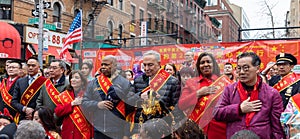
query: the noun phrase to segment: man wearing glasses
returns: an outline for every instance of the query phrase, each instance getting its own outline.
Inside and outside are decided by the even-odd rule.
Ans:
[[[276,56],[276,64],[278,68],[278,75],[272,77],[269,82],[269,85],[274,87],[279,92],[280,92],[281,97],[282,97],[284,109],[285,109],[287,104],[289,101],[290,97],[291,97],[300,92],[300,84],[299,79],[300,81],[300,76],[293,72],[292,70],[295,64],[296,65],[297,64],[297,60],[292,54],[286,53],[280,53],[280,54]]]
[[[16,82],[19,78],[19,70],[20,72],[22,65],[21,67],[21,62],[14,60],[12,61],[10,61],[6,68],[8,77],[3,79],[0,88],[1,95],[0,98],[0,111],[3,112],[4,108],[7,108],[12,116],[14,117],[16,113],[16,112],[12,107],[10,103],[12,99],[14,87]]]
[[[259,57],[253,52],[245,52],[237,57],[237,66],[236,71],[239,77],[239,81],[230,85],[225,88],[219,103],[216,107],[214,118],[219,121],[223,121],[227,122],[227,138],[229,138],[237,132],[241,130],[246,129],[252,131],[256,134],[261,138],[266,139],[279,139],[284,138],[283,130],[281,126],[280,120],[280,115],[283,110],[282,100],[277,90],[264,83],[259,75],[260,71],[260,67],[261,61]]]
[[[55,97],[52,93],[55,89],[55,93],[58,94],[61,92],[65,91],[66,86],[70,83],[69,82],[65,77],[64,72],[66,68],[65,62],[61,60],[57,59],[55,59],[51,61],[51,62],[47,72],[49,72],[50,76],[50,81],[51,79],[52,85],[49,87],[44,86],[43,85],[42,90],[37,100],[37,107],[45,106],[49,108],[54,111],[54,110],[56,106]],[[51,89],[52,87],[52,91]]]

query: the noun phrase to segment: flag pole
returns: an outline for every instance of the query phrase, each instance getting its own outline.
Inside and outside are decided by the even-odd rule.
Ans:
[[[82,56],[83,52],[82,50],[83,48],[83,30],[82,21],[82,17],[81,18],[81,24],[82,32],[81,36],[82,34],[82,38],[80,42],[79,41],[80,45],[80,51],[79,64],[79,70],[81,65],[82,65],[83,59],[83,54]],[[82,8],[80,9],[81,15],[82,16]]]

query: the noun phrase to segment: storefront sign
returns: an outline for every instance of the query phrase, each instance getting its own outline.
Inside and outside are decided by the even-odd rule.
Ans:
[[[47,32],[49,33],[48,40],[48,45],[50,46],[61,47],[63,46],[63,42],[66,35],[66,34],[59,33],[51,31]],[[28,27],[25,27],[25,32],[24,30],[25,35],[23,36],[25,36],[24,41],[27,43],[34,44],[38,44],[38,29],[36,28],[30,27],[26,26]],[[68,47],[72,48],[72,44],[71,46]]]

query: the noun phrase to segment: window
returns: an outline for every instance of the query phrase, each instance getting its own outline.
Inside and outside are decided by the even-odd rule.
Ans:
[[[171,21],[167,20],[166,27],[166,32],[169,33],[171,32],[169,32],[170,30],[170,22]]]
[[[159,20],[158,17],[155,17],[154,20],[154,24],[155,30],[158,30],[159,26],[158,27],[159,23],[158,25]]]
[[[190,18],[186,17],[186,25],[185,23],[186,29],[189,29],[189,19]]]
[[[181,13],[180,18],[180,25],[183,25],[183,17]]]
[[[119,39],[122,39],[123,26],[120,24],[119,25],[119,31],[118,35]],[[122,40],[118,40],[120,41],[117,43],[122,44]]]
[[[61,7],[59,3],[57,1],[55,4],[54,2],[53,10],[54,8],[53,13],[53,22],[60,22],[61,18]]]
[[[175,27],[173,22],[171,22],[171,33],[175,33],[174,27],[175,29]]]
[[[187,10],[189,5],[188,4],[188,0],[186,0],[186,4],[185,2],[186,6],[186,8]]]
[[[123,0],[119,0],[119,10],[123,10]]]
[[[161,30],[163,33],[164,29],[164,16],[162,14],[161,19]]]
[[[12,1],[10,0],[1,0],[0,3],[0,19],[12,19],[11,15],[12,7]]]
[[[151,29],[151,25],[152,21],[151,23],[152,19],[152,16],[149,12],[148,14],[148,21],[147,26],[148,24],[148,29]]]
[[[170,12],[171,10],[171,4],[170,0],[167,0],[167,11]],[[172,2],[172,4],[173,4],[173,3]]]
[[[88,19],[90,21],[87,29],[86,32],[88,36],[88,37],[93,38],[94,38],[95,24],[95,22],[93,14],[89,14]],[[78,12],[75,11],[75,15],[77,15]]]
[[[109,20],[108,25],[109,39],[113,38],[113,24],[111,20],[110,22]]]
[[[131,5],[131,23],[135,23],[135,6],[133,5]]]
[[[164,4],[164,0],[160,0],[160,4],[163,6],[166,6]]]
[[[107,0],[107,3],[111,5],[112,7],[113,5],[113,0]]]
[[[140,9],[140,26],[141,24],[144,20],[144,10]]]
[[[74,16],[76,16],[80,11],[81,10],[77,9],[74,11]],[[88,15],[91,16],[93,14]]]

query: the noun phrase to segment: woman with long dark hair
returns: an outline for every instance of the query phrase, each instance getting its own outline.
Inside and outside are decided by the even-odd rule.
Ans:
[[[63,139],[76,139],[78,138],[83,139],[87,139],[91,138],[91,126],[83,114],[82,110],[79,106],[81,105],[83,95],[87,85],[87,80],[85,76],[83,75],[81,71],[74,70],[76,71],[72,71],[69,77],[70,84],[65,91],[60,94],[59,97],[61,103],[57,106],[55,110],[55,114],[59,117],[64,117],[63,121],[61,134]]]
[[[182,92],[181,96],[179,100],[179,108],[187,113],[188,118],[196,122],[200,127],[204,129],[204,133],[208,136],[209,139],[226,139],[226,123],[214,121],[212,112],[213,111],[212,107],[207,107],[213,105],[210,105],[218,99],[214,99],[219,96],[215,94],[220,94],[218,87],[211,85],[216,82],[220,75],[220,70],[218,65],[215,59],[212,54],[204,52],[200,54],[197,60],[196,65],[198,76],[187,80]],[[210,97],[215,95],[217,96],[215,97]]]
[[[92,63],[91,63],[87,61],[83,62],[83,63],[81,67],[81,71],[83,74],[87,79],[89,81],[93,80],[93,76],[92,78],[91,74],[93,67]]]
[[[55,123],[56,123],[54,118],[53,111],[50,109],[46,107],[42,106],[34,111],[33,120],[39,122],[44,128],[49,139],[61,139],[60,133],[58,128]]]

